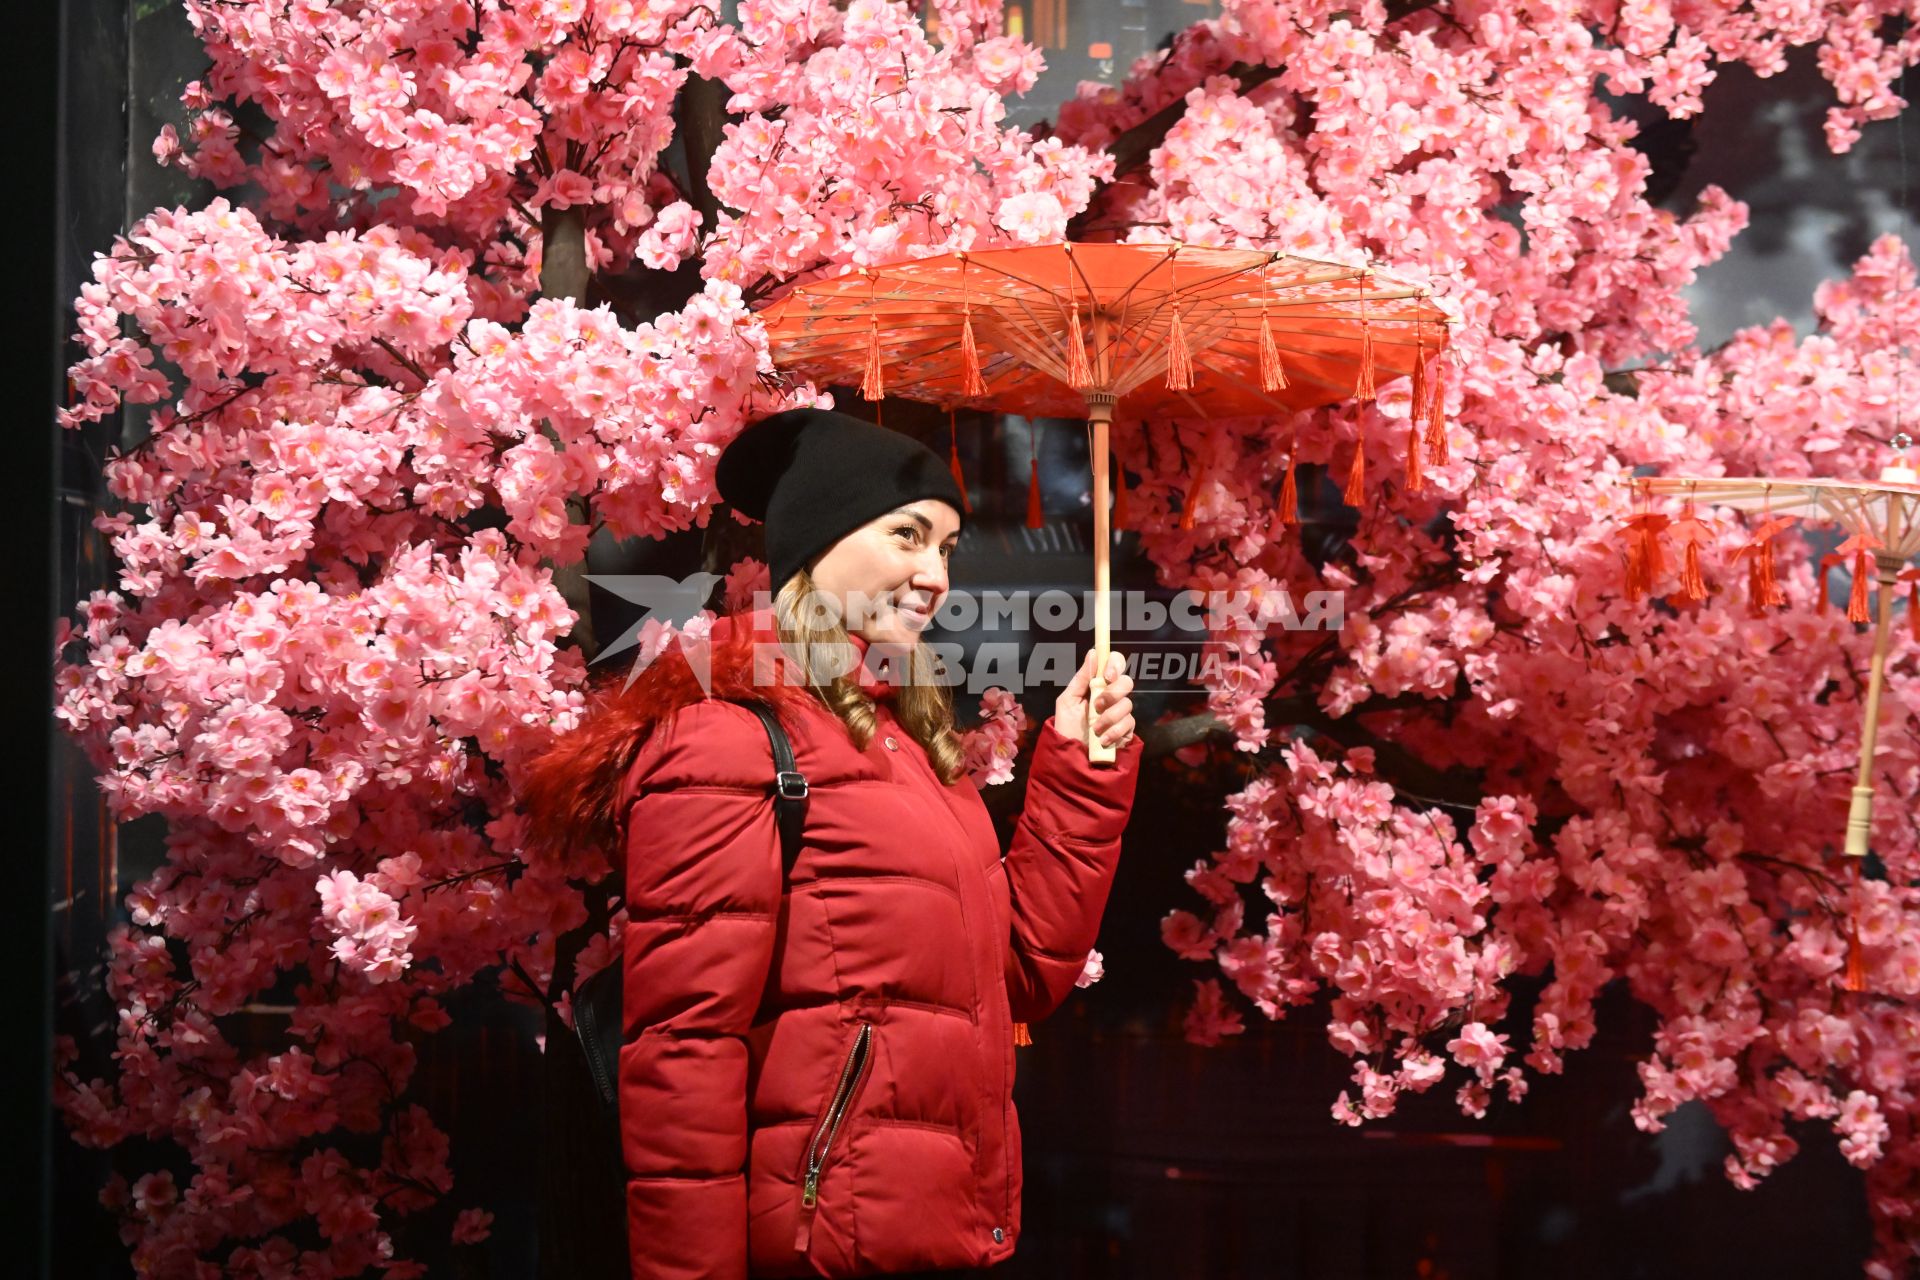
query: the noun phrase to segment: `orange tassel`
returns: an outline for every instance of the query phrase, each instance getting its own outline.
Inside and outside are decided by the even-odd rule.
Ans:
[[[1748,613],[1755,618],[1763,617],[1768,609],[1780,606],[1785,602],[1785,594],[1777,580],[1773,546],[1769,539],[1758,542],[1757,549],[1751,546],[1743,550],[1743,554],[1750,551],[1754,555],[1749,570]]]
[[[1193,369],[1180,309],[1175,305],[1168,340],[1168,360],[1166,376],[1166,388],[1175,391],[1192,389],[1193,383]]]
[[[861,394],[865,400],[874,401],[882,399],[884,394],[877,319],[870,319],[868,341],[864,373],[861,385]]]
[[[1280,518],[1285,524],[1298,525],[1297,470],[1298,434],[1296,429],[1294,433],[1289,459],[1280,494],[1279,509]]]
[[[1037,455],[1030,460],[1030,474],[1026,524],[1028,528],[1037,529],[1043,527],[1045,520],[1040,487],[1040,479],[1037,464]]]
[[[1907,603],[1910,632],[1916,641],[1920,641],[1920,569],[1908,569],[1899,574],[1899,580],[1909,583],[1909,594]]]
[[[1424,491],[1425,483],[1420,456],[1422,446],[1415,426],[1410,422],[1408,433],[1406,451],[1406,486],[1409,493],[1418,493]]]
[[[1859,993],[1867,990],[1864,955],[1852,921],[1848,919],[1843,926],[1846,948],[1845,966],[1842,985],[1847,992]]]
[[[1830,590],[1829,573],[1830,569],[1841,562],[1843,558],[1836,554],[1829,554],[1822,558],[1819,575],[1819,597],[1817,605],[1817,615],[1824,615],[1828,612],[1830,601]]]
[[[1364,504],[1364,439],[1356,441],[1355,453],[1342,496],[1347,505],[1358,508]]]
[[[1189,530],[1194,526],[1195,509],[1198,493],[1197,483],[1186,491],[1177,524],[1180,529]]]
[[[1770,539],[1763,544],[1756,560],[1754,589],[1751,594],[1755,604],[1755,616],[1759,616],[1759,610],[1777,607],[1785,602],[1785,593],[1777,581],[1774,549]]]
[[[1756,618],[1763,617],[1767,609],[1777,607],[1785,602],[1785,594],[1777,580],[1773,536],[1791,525],[1789,520],[1772,518],[1769,501],[1766,520],[1754,531],[1754,537],[1735,556],[1750,555],[1748,605],[1749,615]]]
[[[1076,390],[1088,388],[1094,382],[1088,352],[1085,345],[1077,304],[1069,303],[1068,384]]]
[[[1430,371],[1423,343],[1423,331],[1416,325],[1416,355],[1411,379],[1410,416],[1413,421],[1420,421],[1426,412],[1429,392]]]
[[[1637,600],[1649,594],[1654,584],[1665,572],[1659,537],[1660,533],[1670,521],[1668,516],[1655,512],[1644,512],[1628,520],[1629,536],[1627,554],[1626,589],[1629,600]]]
[[[1259,339],[1259,358],[1262,389],[1271,392],[1285,389],[1288,384],[1283,371],[1280,354],[1272,332],[1267,314],[1263,309]]]
[[[1435,352],[1428,360],[1425,442],[1428,448],[1428,461],[1435,465],[1447,465],[1449,455],[1445,421],[1445,394],[1444,371],[1439,352]]]
[[[1356,400],[1369,401],[1376,398],[1375,350],[1370,322],[1363,320],[1360,367],[1353,394]]]
[[[963,327],[961,339],[962,363],[962,395],[970,397],[983,396],[986,392],[986,386],[984,382],[969,308],[963,318]]]
[[[1033,1043],[1028,1024],[1024,1022],[1015,1022],[1013,1026],[1013,1042],[1016,1047],[1027,1047]]]
[[[957,449],[957,427],[954,421],[954,415],[950,412],[950,470],[961,499],[963,514],[971,514],[971,506],[967,494],[967,487],[960,458]]]
[[[1862,549],[1855,552],[1852,568],[1852,580],[1847,617],[1851,623],[1865,623],[1871,620],[1869,608],[1869,583],[1870,561],[1866,550]]]
[[[1684,551],[1681,590],[1682,598],[1691,601],[1704,601],[1708,595],[1701,567],[1698,541],[1688,540]]]
[[[1113,464],[1114,499],[1111,517],[1113,530],[1125,529],[1128,524],[1128,494],[1124,468],[1115,457]]]

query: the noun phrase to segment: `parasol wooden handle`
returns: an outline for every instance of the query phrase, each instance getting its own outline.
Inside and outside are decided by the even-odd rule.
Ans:
[[[1094,724],[1098,700],[1106,685],[1105,677],[1110,651],[1110,549],[1108,475],[1108,432],[1112,406],[1110,398],[1089,396],[1089,418],[1092,428],[1092,491],[1094,511],[1095,673],[1090,685],[1087,713],[1087,738],[1088,758],[1091,763],[1113,763],[1116,758],[1116,748],[1097,739]]]
[[[1871,660],[1857,779],[1852,791],[1844,847],[1848,856],[1863,857],[1870,851],[1874,794],[1873,759],[1875,753],[1880,705],[1884,684],[1884,668],[1890,641],[1892,607],[1898,573],[1905,562],[1900,557],[1881,551],[1876,556],[1878,590],[1875,640]]]

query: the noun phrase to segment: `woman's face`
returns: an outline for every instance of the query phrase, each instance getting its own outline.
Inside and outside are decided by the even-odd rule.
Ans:
[[[905,505],[846,534],[815,561],[809,573],[816,588],[835,602],[849,632],[870,643],[912,645],[931,621],[948,590],[948,560],[958,536],[960,516],[951,505],[937,499],[921,499]]]

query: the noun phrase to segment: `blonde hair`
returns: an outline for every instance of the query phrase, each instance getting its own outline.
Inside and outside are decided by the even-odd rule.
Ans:
[[[777,632],[789,657],[797,664],[807,685],[845,726],[856,748],[864,751],[876,731],[877,715],[874,701],[860,689],[855,667],[845,660],[852,651],[852,639],[836,609],[823,608],[810,574],[803,567],[781,586],[772,603]],[[964,771],[963,749],[955,731],[951,699],[946,685],[936,678],[934,659],[924,643],[916,642],[909,652],[906,679],[897,684],[893,699],[895,714],[904,730],[921,746],[942,783],[952,784]]]

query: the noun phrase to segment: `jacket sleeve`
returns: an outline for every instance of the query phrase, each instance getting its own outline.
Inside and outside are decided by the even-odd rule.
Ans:
[[[768,787],[751,785],[752,762],[770,759],[765,733],[749,711],[724,702],[706,701],[684,708],[649,740],[635,763],[625,830],[626,909],[619,1103],[633,1280],[743,1280],[747,1270],[747,1034],[770,970],[782,879],[777,832]]]
[[[1012,936],[1005,973],[1014,1021],[1037,1022],[1059,1006],[1082,973],[1089,949],[1093,946],[1119,857],[1120,838],[1131,812],[1142,748],[1138,739],[1117,753],[1115,764],[1095,767],[1087,759],[1085,746],[1067,738],[1049,722],[1040,729],[1023,808],[1005,860],[1012,906]]]

